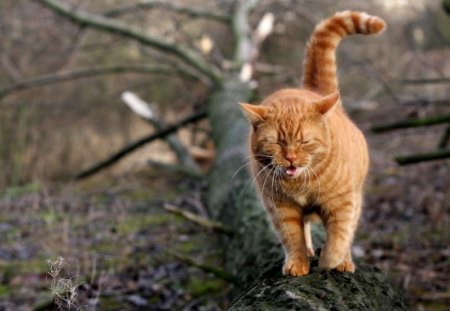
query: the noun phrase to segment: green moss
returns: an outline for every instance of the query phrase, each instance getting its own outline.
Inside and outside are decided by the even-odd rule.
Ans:
[[[32,273],[40,274],[41,273],[46,273],[48,270],[48,265],[46,260],[40,259],[31,259],[33,260],[21,261],[17,260],[8,262],[0,262],[0,269],[3,273],[4,279],[8,280],[17,275]]]
[[[118,250],[119,245],[110,241],[106,241],[101,243],[93,245],[93,250],[98,253],[113,253]]]
[[[104,266],[104,268],[109,270],[111,269],[114,271],[116,271],[118,268],[120,264],[120,260],[119,259],[115,257],[110,256],[106,258],[103,258],[102,262],[102,266]]]
[[[6,297],[10,296],[13,291],[14,293],[14,289],[12,287],[0,284],[0,297]]]
[[[1,195],[2,196],[12,198],[17,198],[26,194],[30,193],[37,192],[41,189],[41,185],[37,183],[31,183],[26,185],[10,187],[5,190]]]
[[[3,233],[3,238],[2,236],[3,243],[8,242],[6,241],[11,241],[14,243],[16,240],[17,242],[17,237],[20,236],[21,230],[18,228],[16,227],[12,227],[7,230],[7,231]]]
[[[199,242],[191,239],[190,240],[184,241],[179,243],[175,248],[182,253],[190,253],[198,249],[200,247]]]
[[[142,228],[150,226],[159,226],[164,225],[170,222],[172,218],[169,214],[151,214],[149,215],[134,215],[132,218],[131,216],[118,224],[117,229],[119,234],[127,235],[131,233],[135,232]]]
[[[118,310],[123,308],[124,307],[115,297],[107,296],[100,296],[99,300],[101,301],[99,303],[101,310]]]
[[[444,303],[434,302],[426,302],[422,304],[424,310],[442,311],[444,311],[448,310],[448,304]]]
[[[192,295],[196,297],[202,296],[208,294],[212,294],[220,292],[225,289],[227,285],[224,281],[217,279],[209,279],[195,278],[191,278],[186,286],[186,290]]]
[[[42,218],[46,223],[47,224],[53,224],[61,220],[61,215],[51,210],[47,210],[49,211],[46,211],[39,213],[40,218]]]
[[[126,195],[126,198],[134,202],[144,201],[148,201],[152,199],[154,199],[155,195],[152,191],[148,190],[144,190],[146,191],[136,191]]]

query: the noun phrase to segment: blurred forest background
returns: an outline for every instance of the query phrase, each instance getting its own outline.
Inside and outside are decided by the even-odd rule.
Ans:
[[[202,197],[208,184],[203,176],[211,165],[213,149],[207,118],[178,130],[177,137],[197,159],[202,173],[182,172],[175,167],[178,158],[165,141],[156,141],[127,156],[109,168],[81,181],[74,181],[72,177],[138,139],[157,131],[128,108],[121,99],[122,92],[131,91],[150,104],[163,124],[171,124],[206,108],[211,86],[172,57],[129,38],[76,23],[57,14],[37,0],[1,0],[0,5],[0,193],[0,310],[52,310],[58,300],[65,309],[68,303],[87,310],[224,310],[231,281],[197,265],[198,261],[219,269],[223,259],[219,232],[207,231],[168,210],[175,205],[205,216],[209,213]],[[399,166],[393,159],[398,156],[424,153],[446,147],[444,133],[448,133],[449,122],[427,127],[411,128],[376,134],[370,128],[403,120],[450,115],[450,18],[441,0],[377,0],[367,1],[345,0],[262,0],[252,13],[250,22],[253,29],[267,11],[274,15],[274,30],[260,48],[254,74],[255,102],[276,89],[299,85],[305,44],[316,23],[338,10],[353,9],[380,16],[388,22],[388,30],[380,37],[350,37],[343,42],[338,53],[341,94],[348,112],[367,135],[371,151],[372,163],[367,189],[366,204],[353,250],[356,257],[379,267],[405,290],[413,310],[448,310],[450,303],[450,229],[450,168],[448,160],[425,162],[409,166]],[[229,17],[234,1],[179,0],[145,6],[146,1],[120,0],[59,0],[81,10],[115,19],[170,42],[181,43],[202,55],[207,62],[226,69],[232,67],[233,36]],[[179,7],[211,12],[213,16],[195,15]]]

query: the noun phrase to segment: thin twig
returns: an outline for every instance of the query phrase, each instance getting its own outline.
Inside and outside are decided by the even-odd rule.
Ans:
[[[117,17],[124,14],[144,9],[156,9],[160,8],[182,14],[186,15],[193,18],[202,18],[209,19],[225,23],[231,23],[231,18],[229,15],[223,14],[219,12],[215,12],[211,10],[207,10],[199,7],[184,6],[177,3],[147,0],[142,0],[134,4],[126,5],[111,10],[103,14],[104,16],[111,17]]]
[[[418,99],[402,101],[400,104],[401,105],[435,105],[433,106],[442,105],[446,105],[450,104],[450,100],[448,99],[431,99],[421,98],[423,99]]]
[[[80,25],[86,26],[123,36],[160,51],[174,56],[180,60],[194,68],[206,76],[215,84],[220,84],[220,78],[221,74],[217,68],[207,63],[203,57],[195,51],[185,46],[167,41],[163,39],[155,37],[136,28],[128,25],[120,21],[105,17],[101,15],[89,13],[81,10],[76,9],[67,4],[57,0],[35,0],[46,6],[61,15]]]
[[[448,292],[427,292],[429,293],[425,293],[419,296],[418,299],[422,301],[450,301],[450,293]]]
[[[173,205],[167,203],[163,206],[165,210],[180,216],[204,228],[220,232],[229,235],[233,234],[232,230],[228,228],[223,224],[219,222],[214,221],[202,216],[198,215],[186,210],[181,209]]]
[[[432,78],[428,79],[409,79],[399,80],[400,83],[405,84],[413,85],[428,84],[429,84],[450,83],[450,78]]]
[[[5,97],[15,92],[36,87],[58,83],[77,79],[97,76],[101,75],[130,73],[143,74],[162,74],[167,75],[176,73],[176,71],[169,67],[165,66],[157,66],[142,64],[136,65],[120,65],[104,66],[76,69],[72,71],[67,71],[48,74],[26,79],[0,89],[0,99]],[[187,72],[183,72],[185,78],[194,79],[195,77]]]
[[[238,282],[238,278],[230,273],[222,270],[216,267],[197,262],[197,261],[190,257],[170,250],[166,250],[167,253],[176,259],[184,263],[189,266],[195,267],[204,271],[208,273],[210,273],[219,278],[231,283],[236,283]]]
[[[442,135],[437,147],[438,149],[442,149],[446,148],[450,140],[450,124],[445,130],[443,135]]]
[[[369,75],[373,77],[373,79],[379,83],[387,94],[391,97],[394,102],[399,103],[402,101],[399,97],[388,82],[374,65],[370,63],[366,63],[363,67],[363,68]]]

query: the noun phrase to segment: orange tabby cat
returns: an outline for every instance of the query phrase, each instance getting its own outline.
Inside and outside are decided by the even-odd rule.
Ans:
[[[245,114],[252,125],[250,147],[252,159],[251,168],[265,206],[284,247],[286,257],[282,272],[287,275],[300,276],[310,273],[308,256],[314,256],[309,223],[314,215],[318,215],[326,228],[327,240],[320,254],[319,265],[323,269],[354,272],[355,268],[351,254],[351,244],[361,211],[363,186],[368,169],[369,158],[365,138],[345,113],[339,96],[336,69],[335,50],[341,39],[350,34],[375,34],[384,30],[386,24],[379,18],[360,12],[343,11],[338,13],[317,25],[307,45],[303,89],[286,89],[278,91],[268,97],[258,106],[246,104],[241,104]]]

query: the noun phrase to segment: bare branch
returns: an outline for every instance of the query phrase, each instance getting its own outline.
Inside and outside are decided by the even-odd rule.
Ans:
[[[252,52],[252,32],[248,21],[249,15],[252,9],[258,4],[259,0],[237,0],[236,2],[237,8],[235,9],[235,13],[233,17],[233,27],[236,43],[236,47],[235,52],[234,59],[237,63],[244,64],[247,60],[249,56]]]
[[[195,18],[201,18],[214,20],[220,22],[227,23],[231,23],[231,17],[228,15],[203,9],[198,7],[190,7],[181,5],[176,3],[168,2],[156,1],[142,0],[137,3],[123,6],[113,9],[105,13],[104,16],[111,17],[116,17],[128,13],[143,9],[157,9],[159,8],[168,10]]]
[[[0,56],[0,62],[6,70],[9,75],[10,79],[14,82],[18,81],[21,77],[21,73],[19,71],[6,54],[4,54]]]
[[[158,118],[155,113],[151,108],[149,104],[144,101],[135,94],[131,92],[124,92],[121,97],[127,106],[140,116],[147,122],[154,126],[158,130],[162,130],[166,125],[163,121]],[[187,171],[191,171],[196,173],[197,175],[201,172],[200,168],[196,163],[186,148],[177,137],[176,135],[169,135],[166,139],[166,141],[171,148],[176,154],[178,159],[182,166],[186,168]]]
[[[442,135],[437,147],[439,148],[437,149],[442,149],[446,148],[450,140],[450,124],[445,130],[443,135]]]
[[[238,66],[242,66],[240,74],[240,80],[243,82],[250,82],[254,71],[254,64],[259,54],[259,49],[262,43],[273,30],[274,16],[272,13],[266,13],[261,20],[254,33],[250,28],[249,21],[249,16],[252,9],[258,4],[259,0],[253,0],[245,1],[241,0],[237,2],[237,7],[235,11],[233,22],[234,32],[236,40],[236,46],[234,60]]]
[[[246,82],[251,81],[254,71],[256,59],[257,59],[259,55],[259,51],[260,47],[263,42],[272,31],[274,22],[274,15],[271,13],[266,13],[263,17],[259,23],[257,28],[253,34],[251,44],[252,44],[250,53],[246,57],[246,61],[241,70],[240,77],[241,81]]]
[[[439,160],[443,159],[450,158],[450,149],[441,149],[433,152],[428,153],[411,155],[405,156],[400,156],[395,158],[396,162],[400,165],[406,165],[413,164],[421,162]]]
[[[220,73],[218,69],[212,66],[204,60],[202,56],[196,52],[182,45],[170,42],[150,35],[134,27],[131,27],[122,22],[96,14],[92,14],[84,11],[73,8],[66,4],[56,0],[36,0],[61,15],[80,25],[87,26],[108,32],[120,35],[139,42],[144,45],[152,47],[160,51],[176,57],[197,70],[209,78],[214,84],[220,84]]]
[[[365,63],[363,67],[364,70],[376,81],[392,99],[395,102],[400,104],[401,100],[389,83],[386,80],[377,68],[371,63]]]
[[[90,176],[108,167],[109,167],[128,154],[141,147],[155,140],[164,138],[169,135],[175,132],[179,129],[190,123],[192,123],[202,119],[206,117],[207,115],[205,111],[201,111],[188,117],[173,125],[169,126],[162,130],[158,132],[151,135],[145,137],[126,146],[119,151],[115,153],[108,158],[94,165],[83,171],[75,176],[75,179],[79,180]]]
[[[139,65],[122,65],[106,66],[87,68],[82,68],[71,71],[69,71],[47,74],[24,80],[0,89],[0,99],[5,97],[14,92],[41,86],[64,82],[66,81],[89,77],[100,76],[98,75],[117,74],[132,73],[141,74],[173,74],[178,72],[188,79],[196,79],[196,77],[188,72],[184,71],[180,73],[179,69],[175,70],[168,67],[147,65],[141,64]]]
[[[411,120],[407,120],[393,123],[384,125],[380,125],[372,127],[372,132],[379,133],[391,130],[398,129],[415,127],[428,126],[450,122],[450,115],[441,115],[441,116],[419,119]]]
[[[429,78],[431,79],[408,79],[400,80],[399,82],[403,84],[417,85],[424,84],[433,84],[446,83],[450,83],[450,78],[433,78],[435,79]]]

